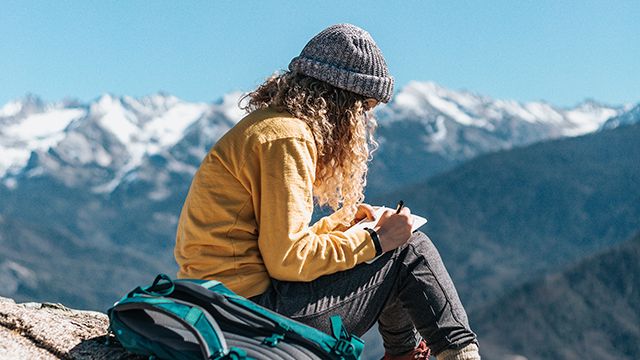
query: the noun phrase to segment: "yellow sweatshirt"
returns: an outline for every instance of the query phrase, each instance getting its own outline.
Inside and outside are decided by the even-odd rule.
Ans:
[[[263,293],[269,286],[271,278],[290,281],[311,281],[321,276],[348,269],[375,256],[375,247],[368,232],[363,229],[345,234],[342,222],[352,219],[344,219],[341,210],[321,219],[313,225],[309,225],[313,210],[312,186],[314,182],[317,156],[315,142],[310,128],[302,121],[289,114],[265,109],[252,112],[232,128],[216,143],[203,161],[193,180],[179,219],[174,254],[179,267],[178,278],[217,279],[237,293],[248,298]]]

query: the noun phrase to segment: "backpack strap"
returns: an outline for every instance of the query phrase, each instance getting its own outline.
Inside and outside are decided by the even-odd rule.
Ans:
[[[335,315],[330,318],[333,337],[337,340],[335,345],[333,348],[333,352],[337,355],[348,360],[358,360],[364,348],[364,341],[355,335],[349,335],[349,334],[344,327],[340,316]]]
[[[169,295],[173,292],[175,288],[175,284],[168,275],[164,274],[158,274],[151,286],[143,287],[139,286],[134,289],[125,296],[129,298],[137,294],[143,294],[156,297]]]

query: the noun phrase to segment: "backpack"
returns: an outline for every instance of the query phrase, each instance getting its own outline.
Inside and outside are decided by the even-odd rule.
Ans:
[[[365,343],[356,336],[347,334],[338,315],[331,318],[332,335],[328,334],[276,313],[234,293],[218,281],[187,279],[172,280],[166,275],[160,273],[149,287],[136,287],[116,303],[107,312],[110,322],[109,330],[126,350],[137,354],[164,359],[261,359],[304,360],[309,359],[358,360]]]

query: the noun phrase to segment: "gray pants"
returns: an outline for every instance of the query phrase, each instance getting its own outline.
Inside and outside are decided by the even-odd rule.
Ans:
[[[324,276],[310,282],[289,282],[274,280],[268,291],[250,300],[270,309],[331,334],[329,317],[337,314],[341,316],[347,331],[361,337],[377,321],[387,354],[400,354],[410,352],[423,337],[434,354],[450,348],[461,348],[472,342],[476,342],[476,336],[469,327],[467,316],[450,277],[435,247],[427,236],[420,232],[415,232],[408,243],[392,252],[388,252],[371,264],[363,263],[349,270]]]

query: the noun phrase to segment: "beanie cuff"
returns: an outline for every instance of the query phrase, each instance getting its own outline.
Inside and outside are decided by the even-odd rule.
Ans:
[[[326,82],[336,87],[356,93],[369,98],[373,98],[381,102],[386,103],[391,100],[394,82],[394,78],[390,76],[383,76],[383,77],[356,72],[345,69],[302,56],[299,56],[292,59],[289,65],[289,70],[298,72],[303,74]]]

